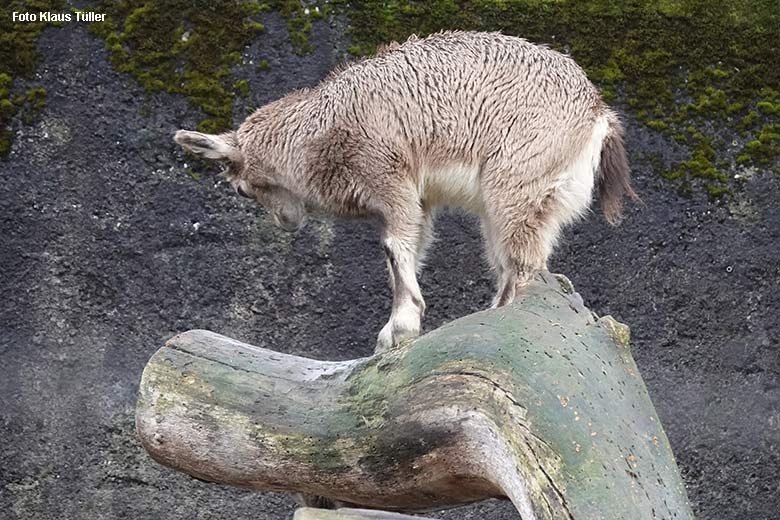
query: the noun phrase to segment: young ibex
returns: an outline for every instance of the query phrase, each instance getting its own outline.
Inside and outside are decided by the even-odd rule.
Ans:
[[[227,161],[226,176],[238,193],[257,200],[269,210],[276,225],[290,232],[301,227],[308,209],[319,208],[338,216],[372,218],[379,225],[393,289],[392,317],[378,335],[378,348],[385,348],[419,334],[425,304],[416,279],[432,236],[433,210],[439,206],[458,206],[480,215],[488,260],[496,274],[498,290],[492,305],[499,306],[512,302],[537,270],[544,269],[560,230],[588,209],[594,184],[598,184],[603,212],[610,223],[616,223],[621,215],[623,195],[636,197],[630,185],[621,123],[573,60],[553,50],[497,33],[445,32],[421,39],[416,37],[384,48],[374,57],[347,65],[313,88],[296,92],[256,110],[236,131],[214,136],[181,130],[174,136],[177,143],[200,156]]]

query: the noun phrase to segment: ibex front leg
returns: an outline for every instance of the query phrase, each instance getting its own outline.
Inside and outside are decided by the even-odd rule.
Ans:
[[[387,260],[391,286],[393,291],[393,303],[391,317],[379,334],[377,342],[377,351],[382,351],[406,339],[413,338],[420,334],[422,317],[425,309],[425,304],[416,277],[417,258],[419,241],[423,239],[425,220],[424,213],[420,210],[400,222],[389,223],[383,233],[383,245]]]

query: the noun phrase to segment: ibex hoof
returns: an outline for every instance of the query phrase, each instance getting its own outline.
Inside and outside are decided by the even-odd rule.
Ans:
[[[419,319],[413,321],[415,323],[405,323],[401,320],[397,319],[389,322],[383,327],[378,336],[377,341],[376,352],[383,352],[394,346],[399,344],[405,340],[416,338],[420,335],[420,328]]]
[[[377,343],[376,347],[375,352],[382,352],[387,350],[393,346],[393,331],[392,322],[388,322],[382,329],[379,334],[377,339]]]

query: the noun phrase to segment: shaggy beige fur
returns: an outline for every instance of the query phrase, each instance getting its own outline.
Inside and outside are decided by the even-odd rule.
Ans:
[[[432,235],[434,207],[458,206],[480,215],[488,259],[498,278],[494,306],[510,303],[548,259],[561,228],[587,210],[595,184],[599,184],[603,211],[612,224],[620,219],[623,195],[635,196],[630,184],[621,123],[574,61],[558,52],[498,33],[446,32],[387,46],[375,57],[352,63],[335,72],[315,88],[299,91],[258,109],[233,133],[215,136],[180,130],[174,139],[184,147],[203,156],[229,162],[225,175],[239,192],[257,200],[269,210],[275,223],[286,230],[297,230],[309,209],[318,208],[339,216],[373,219],[380,227],[394,294],[391,318],[379,334],[378,345],[381,349],[418,334],[425,306],[416,277]]]

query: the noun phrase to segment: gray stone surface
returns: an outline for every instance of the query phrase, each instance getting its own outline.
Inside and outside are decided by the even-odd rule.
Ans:
[[[19,127],[12,153],[0,167],[0,519],[288,519],[295,507],[283,494],[260,494],[203,483],[163,468],[149,459],[134,436],[133,412],[138,382],[145,362],[167,338],[179,331],[204,327],[257,345],[320,359],[347,359],[368,354],[389,311],[390,297],[382,255],[373,230],[365,224],[315,222],[293,237],[273,229],[261,209],[235,195],[199,165],[200,181],[185,175],[185,158],[169,140],[176,127],[193,127],[199,116],[181,97],[145,94],[131,78],[111,70],[102,44],[75,23],[45,31],[40,43],[44,59],[32,84],[46,87],[50,103],[35,126]],[[646,205],[633,207],[621,228],[610,229],[596,213],[567,231],[549,268],[569,276],[591,309],[632,325],[634,354],[676,454],[697,516],[703,519],[775,519],[780,508],[780,350],[780,295],[780,179],[770,173],[755,173],[726,205],[677,197],[641,159],[642,152],[655,151],[674,158],[674,146],[631,123],[628,140],[637,187]],[[482,261],[478,227],[470,216],[447,213],[438,219],[438,239],[421,282],[428,304],[427,329],[488,306],[493,285]],[[270,20],[261,42],[246,51],[270,56],[271,70],[252,79],[253,96],[248,105],[263,103],[297,87],[314,84],[338,61],[332,50],[341,38],[323,23],[314,26],[315,55],[297,58],[288,47],[282,23]],[[516,520],[510,504],[496,501],[431,516],[452,519]]]

